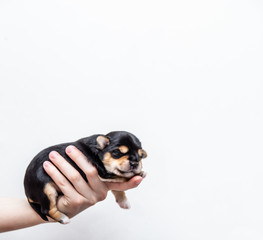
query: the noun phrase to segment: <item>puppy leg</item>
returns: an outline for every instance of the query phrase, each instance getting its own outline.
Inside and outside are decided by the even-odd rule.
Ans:
[[[58,195],[56,187],[54,183],[47,183],[44,188],[44,192],[49,200],[50,201],[50,205],[48,215],[53,219],[63,224],[66,224],[70,222],[69,218],[64,214],[60,212],[57,208],[57,199]]]
[[[121,208],[125,209],[129,209],[131,207],[129,202],[124,191],[116,191],[112,190],[113,195],[114,194],[116,201],[119,205]]]

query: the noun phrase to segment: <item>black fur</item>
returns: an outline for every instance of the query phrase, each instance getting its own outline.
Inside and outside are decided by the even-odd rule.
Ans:
[[[73,145],[79,149],[88,159],[96,168],[100,177],[107,179],[116,177],[116,175],[107,171],[104,166],[102,162],[103,155],[107,152],[111,152],[113,156],[116,155],[115,157],[118,158],[120,153],[116,150],[119,146],[124,145],[128,146],[129,149],[134,150],[130,156],[131,161],[139,161],[140,159],[136,151],[141,148],[141,144],[137,137],[130,133],[122,131],[118,131],[116,132],[112,132],[106,135],[105,136],[110,140],[110,144],[101,150],[98,146],[98,144],[96,140],[98,136],[103,136],[105,135],[95,135],[85,138],[83,138],[75,142],[71,142],[52,146],[43,150],[35,156],[27,168],[24,180],[24,186],[26,195],[28,199],[32,199],[29,202],[33,209],[40,215],[42,219],[47,220],[50,202],[46,195],[44,194],[43,190],[46,184],[53,181],[45,171],[42,164],[46,161],[50,161],[49,158],[49,153],[52,151],[56,151],[66,159],[72,166],[78,170],[83,178],[87,181],[86,177],[82,170],[69,158],[65,152],[66,146]]]

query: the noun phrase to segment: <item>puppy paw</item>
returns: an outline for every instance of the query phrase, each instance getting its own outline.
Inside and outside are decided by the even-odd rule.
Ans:
[[[131,207],[131,206],[128,200],[127,199],[123,199],[123,200],[117,202],[121,208],[126,209],[130,209]]]
[[[147,173],[143,171],[141,172],[140,172],[139,176],[142,176],[140,177],[145,178],[147,175]]]
[[[70,219],[65,215],[63,214],[60,220],[59,219],[59,223],[63,224],[67,224],[70,223]]]

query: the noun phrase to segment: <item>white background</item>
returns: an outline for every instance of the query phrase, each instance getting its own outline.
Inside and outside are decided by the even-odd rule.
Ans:
[[[34,155],[47,146],[74,140],[97,133],[106,133],[113,130],[128,130],[138,136],[150,156],[145,160],[144,169],[150,174],[138,188],[127,192],[133,209],[126,211],[118,208],[110,194],[107,199],[75,217],[69,225],[47,224],[0,235],[2,240],[24,239],[33,240],[77,239],[102,240],[106,239],[173,240],[263,239],[263,168],[263,93],[263,3],[259,0],[219,0],[141,1],[35,0],[0,0],[0,7],[0,174],[1,196],[14,197],[24,197],[23,184],[24,171]]]

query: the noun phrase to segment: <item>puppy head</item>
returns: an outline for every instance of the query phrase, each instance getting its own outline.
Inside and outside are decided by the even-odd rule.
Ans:
[[[117,132],[112,132],[104,136],[98,136],[97,139],[98,148],[101,150],[101,159],[107,171],[121,177],[129,178],[140,173],[142,170],[142,164],[141,160],[147,157],[146,151],[142,149],[139,139],[132,134],[127,132],[119,131]]]

